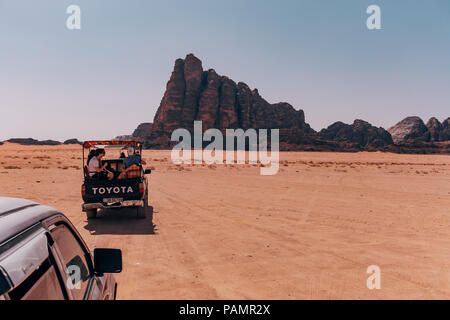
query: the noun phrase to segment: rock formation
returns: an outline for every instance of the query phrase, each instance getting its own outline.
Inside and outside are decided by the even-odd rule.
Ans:
[[[117,136],[113,139],[121,141],[132,140],[144,141],[150,134],[152,129],[153,124],[151,123],[142,123],[138,125],[138,126],[131,135],[123,135]]]
[[[412,116],[406,118],[399,122],[394,126],[388,129],[388,130],[396,144],[416,140],[425,141],[424,135],[428,130],[421,118],[416,116]]]
[[[412,116],[404,119],[388,130],[391,134],[395,143],[398,144],[407,144],[425,142],[435,142],[448,141],[450,138],[449,126],[450,118],[448,118],[442,123],[434,117],[429,119],[426,126],[420,117]]]
[[[248,85],[242,82],[237,83],[225,76],[220,75],[213,69],[203,70],[202,62],[192,54],[188,54],[185,59],[177,59],[169,81],[153,122],[153,126],[140,125],[132,137],[144,139],[146,148],[169,148],[175,144],[170,138],[174,129],[183,128],[192,132],[194,120],[202,120],[203,129],[216,128],[223,132],[228,128],[232,129],[241,128],[245,130],[250,128],[259,129],[280,129],[280,150],[354,151],[365,150],[380,150],[396,152],[439,152],[448,150],[447,145],[443,146],[439,142],[450,140],[450,117],[441,123],[433,117],[426,124],[418,117],[408,117],[388,130],[376,127],[363,120],[356,120],[351,125],[337,122],[317,133],[305,122],[304,111],[295,109],[290,104],[283,102],[271,104],[261,97],[257,89],[250,89]]]
[[[430,118],[426,125],[428,132],[425,137],[427,141],[432,142],[441,141],[445,141],[450,140],[449,129],[448,127],[449,125],[450,118],[448,118],[442,123],[438,122],[440,121],[434,117],[433,117],[431,118]]]
[[[63,142],[63,144],[67,145],[68,144],[77,144],[82,145],[82,144],[78,139],[72,138],[74,139],[69,139]]]
[[[132,135],[118,135],[120,136],[116,136],[113,140],[124,141],[132,140],[133,139]]]
[[[61,143],[62,142],[51,140],[47,140],[39,141],[35,139],[31,138],[12,138],[8,140],[7,141],[7,142],[20,144],[25,145],[60,145]]]
[[[375,127],[365,121],[356,119],[352,125],[350,125],[340,122],[335,122],[327,128],[320,131],[318,135],[330,140],[347,142],[356,144],[356,146],[363,148],[379,148],[393,144],[391,134],[381,127]]]
[[[141,123],[134,131],[131,136],[131,138],[135,138],[144,139],[150,135],[152,127],[152,123]]]
[[[192,132],[194,120],[202,120],[203,129],[216,128],[223,131],[228,128],[241,128],[245,130],[249,128],[260,129],[267,129],[276,128],[280,129],[280,139],[284,136],[288,140],[296,139],[295,135],[315,133],[306,122],[303,110],[295,110],[289,103],[282,103],[270,104],[260,96],[257,89],[252,90],[243,82],[236,83],[227,77],[218,75],[213,68],[203,72],[201,61],[192,54],[188,54],[185,59],[177,59],[160,105],[155,116],[151,133],[147,140],[147,146],[162,147],[169,145],[172,131],[179,128],[184,128]]]
[[[446,138],[447,141],[450,140],[450,117],[445,120],[444,120],[442,124],[443,128],[443,137]]]

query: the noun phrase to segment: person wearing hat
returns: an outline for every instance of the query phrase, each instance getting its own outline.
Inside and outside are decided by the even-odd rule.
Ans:
[[[142,164],[146,164],[146,163],[141,157],[139,153],[139,150],[137,150],[133,147],[129,146],[127,149],[127,153],[128,155],[123,161],[125,168],[119,176],[119,179],[138,177],[140,174],[140,169],[141,171],[140,165]]]
[[[129,168],[133,165],[147,164],[143,161],[139,153],[139,150],[137,150],[133,147],[128,147],[127,149],[127,153],[128,155],[123,161],[125,168]]]

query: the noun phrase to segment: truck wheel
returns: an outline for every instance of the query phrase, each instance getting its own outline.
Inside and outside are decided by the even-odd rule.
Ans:
[[[148,206],[148,189],[144,198],[144,207],[147,208]]]
[[[138,207],[137,210],[137,218],[141,219],[145,219],[146,217],[146,213],[147,207],[145,206],[143,207]]]
[[[142,207],[138,207],[137,210],[137,217],[140,219],[145,219],[147,215],[147,211],[149,207],[148,206],[148,191],[147,189],[144,199],[144,206]]]
[[[93,219],[97,217],[97,209],[88,209],[90,210],[86,210],[87,219]]]

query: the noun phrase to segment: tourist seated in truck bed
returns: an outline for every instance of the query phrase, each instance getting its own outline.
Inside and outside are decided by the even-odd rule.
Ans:
[[[123,161],[125,168],[128,168],[132,166],[133,164],[136,165],[146,164],[145,161],[143,161],[139,153],[139,150],[135,150],[133,147],[129,147],[127,150],[128,155]]]
[[[119,176],[118,178],[121,179],[139,177],[141,174],[141,165],[146,163],[141,157],[138,150],[136,150],[132,147],[127,148],[128,156],[123,161],[124,166],[125,168]]]
[[[102,165],[101,164],[101,160],[105,155],[106,153],[104,149],[100,148],[94,150],[89,154],[87,163],[89,175],[91,178],[108,179],[112,179],[114,175],[113,174],[113,173],[106,170],[106,168],[108,164],[106,163]]]

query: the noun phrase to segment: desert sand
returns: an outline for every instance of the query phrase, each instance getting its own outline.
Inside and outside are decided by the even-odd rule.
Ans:
[[[258,165],[174,165],[170,159],[170,151],[144,151],[144,158],[153,171],[149,178],[151,204],[154,208],[153,221],[135,219],[132,212],[105,212],[97,219],[88,221],[81,209],[80,187],[82,182],[81,146],[28,146],[6,143],[0,147],[0,196],[22,197],[56,208],[68,216],[90,247],[111,247],[123,249],[124,272],[117,275],[119,299],[425,299],[450,299],[450,157],[445,155],[404,155],[385,153],[343,153],[281,152],[280,157],[280,172],[273,176],[260,176]],[[381,269],[381,290],[369,290],[366,286],[368,265],[378,265]]]

